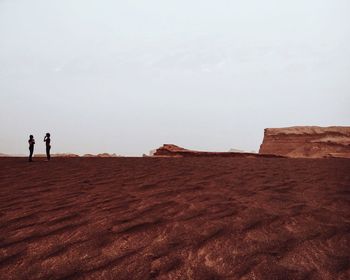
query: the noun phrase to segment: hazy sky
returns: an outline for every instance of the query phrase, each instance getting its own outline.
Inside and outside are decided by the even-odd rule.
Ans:
[[[165,143],[173,143],[190,149],[224,151],[234,148],[257,151],[262,140],[264,128],[300,125],[350,125],[350,0],[297,0],[291,1],[269,0],[149,0],[145,1],[111,0],[0,0],[0,152],[17,154],[28,153],[27,136],[32,133],[37,141],[36,152],[44,152],[43,136],[47,132],[52,132],[52,152],[95,153],[108,152],[126,155],[140,155]]]

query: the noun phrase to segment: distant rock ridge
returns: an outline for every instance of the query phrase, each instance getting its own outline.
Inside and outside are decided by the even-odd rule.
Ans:
[[[263,142],[260,147],[259,154],[272,154],[298,158],[312,158],[335,157],[341,157],[350,158],[350,127],[340,126],[323,127],[313,126],[294,126],[296,127],[278,128],[269,128],[265,129]]]
[[[101,153],[96,155],[92,154],[84,154],[83,157],[94,157],[105,158],[114,157],[118,157],[118,155],[114,153],[113,154],[105,153]]]
[[[214,152],[198,151],[188,150],[173,144],[164,144],[163,146],[159,148],[154,152],[153,156],[174,157],[228,157],[247,158],[270,157],[280,157],[282,156],[270,155],[262,155],[254,153],[234,152]]]
[[[51,155],[54,157],[68,157],[66,158],[75,157],[79,157],[79,155],[70,153],[59,153]],[[46,156],[45,154],[44,156]]]
[[[70,153],[57,153],[55,154],[51,154],[51,157],[68,158],[77,157],[79,157],[79,155]],[[46,156],[46,154],[34,154],[34,157],[41,158],[41,157],[45,158]]]
[[[120,157],[120,156],[114,153],[113,154],[105,153],[102,153],[98,154],[86,154],[82,156],[83,157],[98,157],[103,158],[116,157]],[[51,157],[63,158],[67,158],[80,157],[80,155],[71,153],[54,153],[56,154],[51,154]],[[27,157],[27,155],[22,154],[20,155],[16,155],[0,153],[0,157]],[[46,154],[36,153],[38,154],[34,154],[34,157],[41,158],[45,158],[46,156]]]

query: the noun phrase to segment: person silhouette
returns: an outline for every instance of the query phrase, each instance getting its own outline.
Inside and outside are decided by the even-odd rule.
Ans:
[[[51,144],[50,146],[51,141],[50,137],[50,133],[46,133],[46,136],[44,138],[44,142],[46,142],[46,152],[47,160],[49,161],[51,157],[50,154]]]
[[[29,152],[30,150],[29,159],[28,158],[29,162],[32,162],[32,158],[34,150],[35,141],[33,135],[30,135],[29,138],[28,142],[29,144]]]

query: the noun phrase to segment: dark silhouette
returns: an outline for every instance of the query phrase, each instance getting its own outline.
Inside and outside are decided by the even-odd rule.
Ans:
[[[29,138],[28,142],[29,144],[29,152],[30,150],[29,158],[29,162],[32,162],[32,158],[34,150],[35,141],[33,135],[30,135]]]
[[[46,142],[46,152],[47,160],[49,161],[51,157],[50,154],[51,145],[50,144],[51,140],[50,137],[50,133],[46,133],[46,136],[44,138],[44,142]]]

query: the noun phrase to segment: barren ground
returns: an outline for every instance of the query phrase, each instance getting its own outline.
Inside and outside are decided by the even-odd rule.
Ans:
[[[39,159],[29,164],[24,158],[0,158],[0,279],[245,279],[350,279],[350,159],[264,159],[204,158],[82,158],[53,159],[50,163]]]

